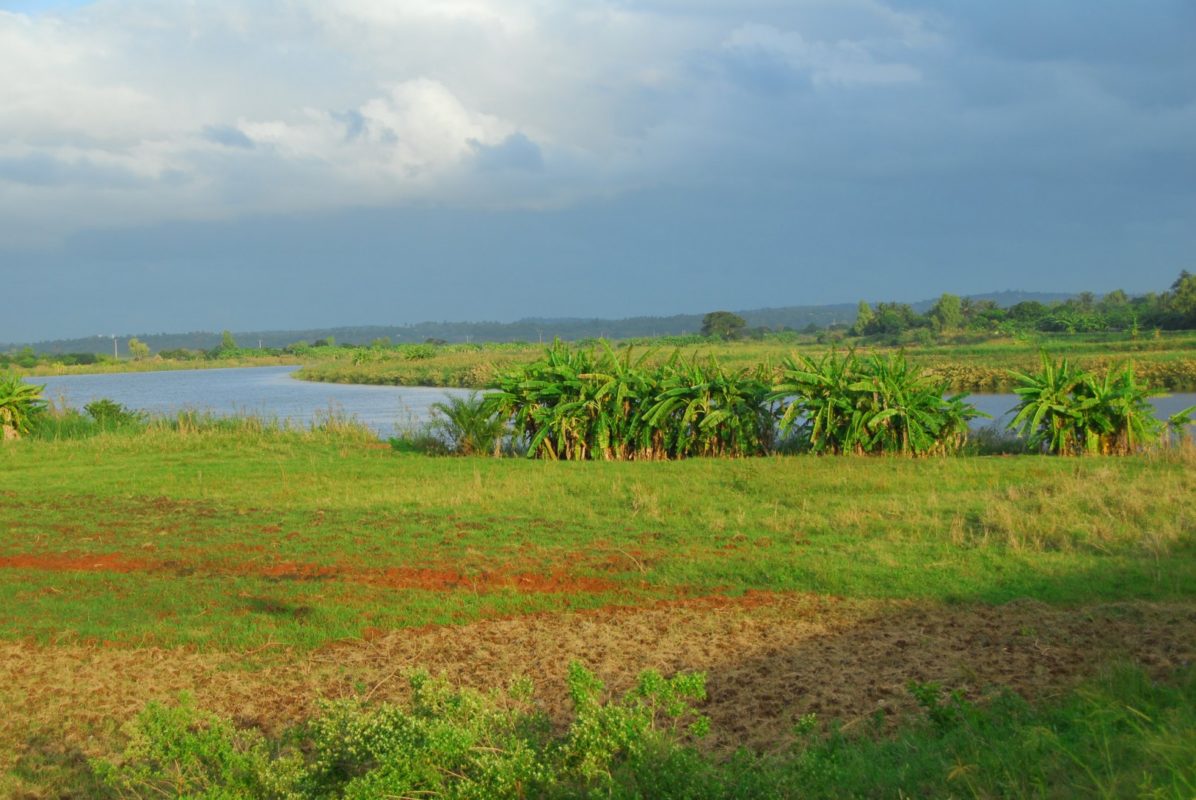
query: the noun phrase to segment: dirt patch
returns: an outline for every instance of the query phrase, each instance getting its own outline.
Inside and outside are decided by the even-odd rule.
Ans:
[[[1161,676],[1196,658],[1196,604],[1117,603],[1063,609],[1026,601],[999,606],[940,607],[897,602],[877,604],[804,596],[756,593],[740,598],[707,598],[658,603],[653,606],[538,615],[459,626],[385,632],[371,629],[369,639],[335,643],[311,654],[292,653],[267,644],[247,653],[200,653],[152,648],[130,650],[0,642],[0,743],[11,748],[32,730],[51,730],[75,746],[93,751],[103,747],[99,733],[132,716],[150,700],[173,700],[181,690],[195,693],[198,704],[269,730],[310,715],[320,697],[368,696],[372,700],[405,698],[407,672],[422,666],[459,684],[485,688],[506,684],[517,674],[532,677],[544,707],[559,718],[568,709],[563,680],[566,663],[580,659],[616,692],[627,688],[642,669],[705,671],[710,698],[705,707],[714,725],[711,747],[775,748],[788,742],[795,719],[805,713],[852,723],[878,713],[894,719],[914,708],[905,685],[910,681],[935,681],[974,695],[998,685],[1032,698],[1054,697],[1113,658],[1128,658]]]
[[[503,589],[513,589],[522,593],[602,593],[618,590],[622,586],[612,581],[571,575],[560,569],[548,574],[488,572],[466,575],[456,572],[430,569],[390,568],[379,572],[350,574],[350,578],[368,583],[396,588],[415,588],[438,591],[457,589],[468,589],[476,591],[493,591]]]
[[[151,570],[158,566],[153,562],[128,558],[114,554],[78,555],[62,554],[30,555],[0,556],[0,568],[23,568],[54,572],[112,572],[125,573]]]
[[[232,566],[216,564],[131,559],[115,554],[28,554],[0,557],[0,568],[24,568],[55,572],[68,571],[123,572],[160,572],[178,577],[230,575],[260,577],[277,580],[318,581],[337,579],[401,589],[444,591],[464,589],[476,592],[489,592],[510,589],[523,593],[604,593],[626,588],[624,584],[598,578],[572,575],[560,569],[544,574],[533,572],[491,571],[469,574],[447,569],[400,567],[370,569],[296,562],[242,563]]]

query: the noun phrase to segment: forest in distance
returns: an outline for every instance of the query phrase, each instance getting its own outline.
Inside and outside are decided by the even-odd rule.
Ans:
[[[1119,290],[1100,295],[1090,292],[1069,294],[1008,291],[962,297],[950,294],[915,303],[871,302],[755,309],[733,312],[744,321],[743,335],[758,336],[768,332],[812,332],[847,333],[858,324],[861,312],[872,322],[865,333],[874,337],[927,337],[945,329],[999,335],[1020,332],[1088,332],[1196,328],[1196,281],[1185,270],[1167,290],[1134,296]],[[529,318],[513,322],[427,322],[408,325],[339,327],[304,330],[234,332],[235,340],[252,349],[279,351],[332,341],[362,345],[385,341],[396,344],[435,342],[549,342],[557,338],[567,341],[602,338],[615,340],[701,334],[704,313],[657,317],[650,316],[619,319]],[[134,337],[156,353],[211,352],[223,345],[221,332],[200,331],[185,333],[139,333],[135,337],[106,335],[0,346],[0,359],[16,360],[38,355],[57,355],[76,362],[92,356],[99,359],[114,352],[129,356],[127,340]]]

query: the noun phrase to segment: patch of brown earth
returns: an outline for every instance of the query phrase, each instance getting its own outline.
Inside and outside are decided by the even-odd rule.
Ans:
[[[459,626],[372,633],[371,639],[336,643],[307,655],[264,646],[246,653],[200,653],[152,648],[130,650],[0,642],[0,752],[26,740],[30,731],[48,732],[87,752],[102,751],[115,723],[129,719],[150,700],[171,701],[183,690],[194,693],[199,705],[270,730],[310,715],[320,697],[365,696],[372,700],[402,700],[408,691],[405,677],[413,668],[426,668],[458,684],[484,688],[505,685],[517,674],[532,677],[545,709],[560,719],[568,709],[563,677],[569,661],[581,660],[617,693],[629,687],[641,670],[701,670],[708,674],[709,701],[704,705],[713,722],[712,747],[778,748],[789,740],[794,720],[807,713],[852,724],[877,713],[893,718],[914,708],[905,685],[910,681],[935,681],[974,695],[998,685],[1032,698],[1054,697],[1114,658],[1130,659],[1160,677],[1196,658],[1196,604],[1115,603],[1064,609],[1027,601],[998,606],[941,607],[898,602],[868,604],[824,598],[758,593],[747,597],[677,601],[646,607],[538,615]]]
[[[131,559],[115,554],[75,555],[63,554],[37,555],[28,554],[24,555],[0,556],[0,568],[24,568],[55,572],[87,571],[128,573],[154,569],[156,565],[152,562],[136,559]]]
[[[240,575],[299,581],[340,579],[398,589],[417,589],[435,591],[462,589],[485,593],[509,588],[524,593],[605,593],[626,587],[613,581],[570,574],[564,570],[555,570],[549,573],[493,571],[467,574],[445,569],[399,567],[370,569],[296,562],[244,563],[233,566],[129,559],[116,554],[79,555],[58,553],[0,556],[0,568],[23,568],[54,572],[68,571],[161,572],[177,575]]]

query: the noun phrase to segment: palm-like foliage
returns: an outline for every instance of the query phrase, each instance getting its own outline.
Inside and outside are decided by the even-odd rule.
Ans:
[[[787,357],[782,364],[782,379],[772,390],[771,397],[787,403],[780,420],[782,433],[795,434],[803,445],[815,453],[833,453],[931,455],[958,451],[967,439],[968,421],[983,415],[957,395],[944,397],[946,382],[932,380],[920,370],[909,366],[903,355],[859,359],[853,352],[843,356],[830,352],[817,361],[804,357]]]
[[[669,457],[678,458],[693,456],[745,456],[768,452],[773,444],[776,417],[773,404],[769,402],[769,386],[760,369],[753,373],[728,373],[712,357],[706,365],[695,361],[685,363],[675,356],[658,372],[658,387],[652,402],[645,410],[644,419],[649,429],[660,434],[662,448]]]
[[[430,425],[433,432],[443,438],[450,451],[461,455],[500,454],[506,429],[506,425],[477,393],[471,393],[465,397],[448,397],[445,401],[432,404],[433,415]]]
[[[1078,453],[1081,442],[1079,424],[1082,416],[1075,400],[1077,390],[1084,378],[1084,372],[1073,369],[1066,358],[1057,364],[1044,351],[1041,355],[1041,370],[1035,375],[1010,371],[1012,376],[1022,384],[1014,390],[1020,400],[1007,427],[1018,432],[1034,448],[1044,449],[1057,454]]]
[[[709,455],[750,455],[766,452],[771,445],[774,417],[766,401],[767,385],[758,374],[728,373],[715,363],[682,362],[676,354],[659,368],[644,368],[647,352],[635,358],[629,347],[620,357],[604,342],[601,350],[573,350],[556,342],[543,359],[500,378],[499,391],[487,397],[488,406],[528,442],[528,456],[552,459],[644,460]]]
[[[42,393],[45,387],[26,383],[14,373],[2,373],[0,377],[0,439],[15,438],[28,433],[31,422],[38,413],[46,407]]]
[[[1159,440],[1163,426],[1154,416],[1148,399],[1153,393],[1145,386],[1138,383],[1131,366],[1123,365],[1109,369],[1102,379],[1092,373],[1072,368],[1066,358],[1057,363],[1044,352],[1041,356],[1041,370],[1036,374],[1011,373],[1023,384],[1015,389],[1020,401],[1008,426],[1027,439],[1031,447],[1062,455],[1132,453]]]

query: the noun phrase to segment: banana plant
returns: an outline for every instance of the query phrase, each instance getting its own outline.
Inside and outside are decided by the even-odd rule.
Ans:
[[[1104,454],[1126,454],[1136,452],[1159,441],[1164,426],[1155,417],[1147,398],[1153,394],[1146,385],[1138,383],[1131,365],[1125,364],[1112,367],[1101,377],[1089,372],[1073,368],[1066,359],[1056,362],[1044,351],[1040,354],[1041,368],[1037,374],[1011,373],[1022,385],[1014,389],[1020,399],[1008,427],[1026,438],[1031,446],[1061,455]]]
[[[1009,373],[1022,384],[1013,390],[1020,398],[1007,427],[1026,439],[1031,448],[1042,449],[1058,454],[1076,454],[1081,450],[1081,425],[1084,410],[1076,400],[1076,391],[1085,379],[1085,373],[1073,369],[1066,358],[1057,363],[1044,352],[1040,352],[1041,370],[1034,375],[1013,371]]]
[[[0,373],[0,441],[17,438],[28,433],[34,418],[44,409],[46,404],[43,396],[44,386],[26,383],[13,372]]]
[[[946,382],[933,380],[924,372],[909,365],[903,355],[859,359],[852,351],[841,357],[832,351],[816,361],[805,357],[788,357],[783,361],[780,382],[774,386],[770,396],[787,404],[780,418],[781,432],[798,436],[799,443],[815,453],[830,453],[932,455],[958,451],[966,440],[969,420],[984,416],[959,395],[945,397]]]

